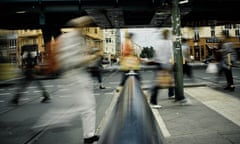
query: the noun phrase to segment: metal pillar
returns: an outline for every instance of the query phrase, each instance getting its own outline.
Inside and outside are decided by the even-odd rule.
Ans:
[[[181,100],[185,98],[184,96],[183,85],[183,61],[181,45],[181,32],[180,30],[181,26],[180,17],[179,0],[173,0],[172,3],[172,19],[173,37],[174,57],[175,76],[175,92],[176,100]]]

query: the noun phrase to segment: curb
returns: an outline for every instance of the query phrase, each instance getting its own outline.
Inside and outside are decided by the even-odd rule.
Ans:
[[[188,84],[184,84],[184,88],[186,88],[189,87],[187,88],[192,87],[205,87],[209,84],[205,83],[186,83]],[[148,90],[152,87],[150,86],[142,86],[142,89],[144,90]],[[165,87],[164,89],[166,89]]]

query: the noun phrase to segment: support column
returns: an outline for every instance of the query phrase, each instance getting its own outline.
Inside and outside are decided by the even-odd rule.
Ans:
[[[46,25],[43,25],[41,29],[42,29],[42,31],[44,42],[45,45],[51,41],[53,36],[54,40],[56,38],[61,34],[61,31],[59,27],[50,26]]]
[[[174,61],[175,73],[174,71],[175,79],[175,94],[176,100],[181,100],[185,98],[184,96],[183,83],[183,61],[181,45],[181,32],[180,30],[181,26],[180,17],[179,0],[173,0],[172,3],[172,19],[173,37],[173,41],[174,57]]]

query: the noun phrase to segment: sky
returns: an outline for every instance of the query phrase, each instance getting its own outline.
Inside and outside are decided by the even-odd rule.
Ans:
[[[151,46],[155,48],[156,46],[156,41],[161,38],[161,29],[153,28],[132,28],[127,30],[129,31],[127,32],[131,32],[135,34],[133,40],[134,42],[142,47],[149,47]],[[121,30],[121,37],[122,41],[124,39],[124,35],[125,31],[123,30]]]

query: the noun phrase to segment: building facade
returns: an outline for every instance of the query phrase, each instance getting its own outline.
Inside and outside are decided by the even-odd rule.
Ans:
[[[228,31],[229,35],[235,43],[239,42],[240,32],[239,33],[240,25],[228,25],[226,26],[199,27],[185,27],[181,28],[182,37],[188,39],[188,44],[190,45],[189,56],[193,55],[196,61],[201,61],[207,57],[208,57],[212,49],[217,47],[222,36],[222,31]],[[6,30],[0,30],[0,52],[1,56],[6,57],[10,63],[15,63],[20,64],[21,47],[26,44],[37,44],[39,53],[45,52],[44,42],[41,30],[20,30],[16,31]],[[103,48],[105,56],[106,56],[110,59],[113,57],[117,58],[120,54],[121,44],[121,38],[120,29],[102,29],[98,27],[87,27],[83,29],[83,34],[87,36],[87,41],[91,47]],[[137,50],[136,53],[140,54],[142,49],[141,46],[136,43],[135,42],[135,46]],[[66,32],[70,30],[68,30],[64,29],[61,31]],[[124,31],[127,32],[127,30]]]
[[[222,26],[202,27],[187,27],[181,28],[182,37],[188,39],[188,43],[190,47],[189,53],[189,57],[190,55],[194,56],[195,60],[197,61],[201,61],[205,59],[210,55],[211,55],[212,49],[217,48],[222,38],[222,32],[224,31],[228,31],[229,36],[231,37],[232,41],[236,43],[236,46],[239,45],[239,26],[238,24],[235,28],[232,24],[232,26]]]
[[[103,38],[104,41],[103,44],[104,53],[105,57],[107,57],[109,61],[111,61],[120,55],[121,42],[120,29],[107,29],[103,30],[104,35]]]

